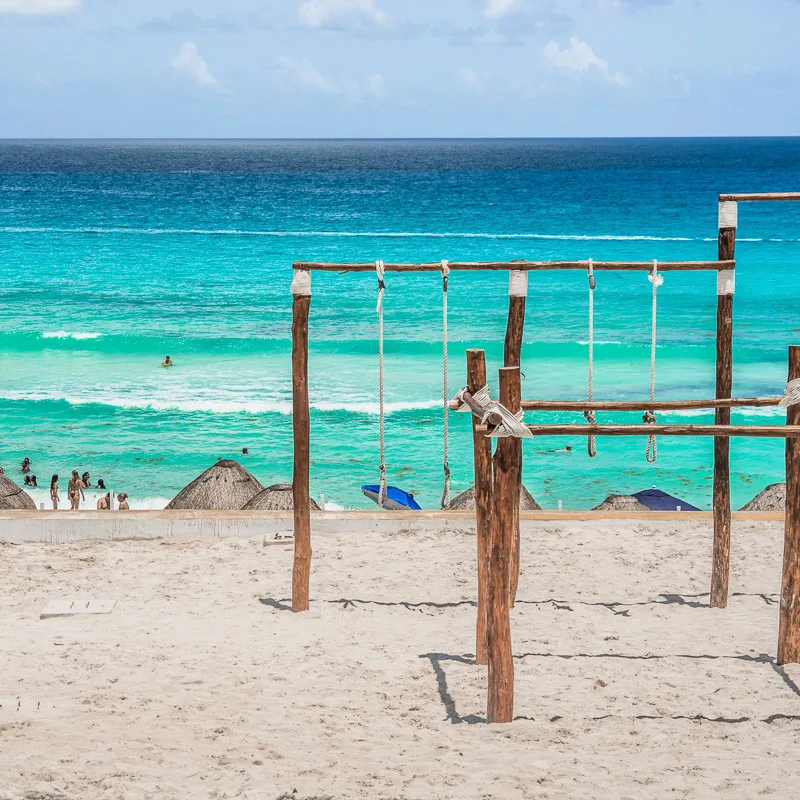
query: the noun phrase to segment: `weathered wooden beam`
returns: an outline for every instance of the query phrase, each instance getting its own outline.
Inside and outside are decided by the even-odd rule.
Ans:
[[[516,501],[519,439],[509,437],[498,440],[493,460],[493,488],[492,541],[489,574],[487,629],[488,655],[488,689],[487,722],[509,722],[513,720],[514,672],[510,625],[510,602],[509,581],[514,532],[514,505]],[[517,410],[521,392],[519,367],[504,367],[499,370],[500,400],[507,409]]]
[[[568,411],[581,412],[585,410],[608,411],[626,411],[711,409],[726,407],[767,407],[778,406],[782,397],[776,397],[684,400],[667,401],[663,400],[652,403],[648,400],[636,401],[605,401],[527,400],[521,400],[521,408],[525,411]],[[459,410],[459,402],[454,399],[449,402],[451,410]]]
[[[475,506],[477,541],[477,578],[476,663],[483,665],[488,664],[487,633],[487,605],[489,564],[491,549],[492,485],[492,444],[489,438],[475,431],[479,421],[473,416],[473,439]],[[467,387],[472,394],[487,384],[485,354],[483,350],[470,349],[467,352]]]
[[[309,598],[310,568],[312,554],[309,493],[310,449],[310,415],[308,389],[308,321],[311,298],[310,294],[295,294],[293,300],[292,345],[293,424],[294,447],[293,495],[294,553],[292,584],[292,611],[297,612],[309,610]]]
[[[449,262],[450,271],[483,271],[504,270],[527,271],[568,270],[588,270],[588,260],[577,261],[553,261],[539,262],[523,261],[501,262]],[[731,270],[735,268],[735,261],[690,261],[658,262],[658,270],[662,272],[673,271],[710,271]],[[296,270],[338,272],[342,273],[355,272],[375,272],[375,263],[336,263],[314,262],[295,262],[292,267]],[[593,261],[594,271],[652,271],[653,266],[652,261],[640,262],[603,262]],[[384,263],[385,272],[441,272],[441,262],[429,263]]]
[[[762,425],[734,425],[658,424],[642,424],[622,425],[604,424],[592,425],[572,424],[530,424],[526,426],[534,436],[574,436],[578,437],[591,435],[600,436],[648,436],[652,434],[663,436],[699,436],[777,438],[800,438],[800,426]],[[484,435],[490,435],[494,429],[481,424],[477,430]]]
[[[727,603],[730,557],[731,512],[730,499],[730,438],[718,436],[714,442],[713,505],[714,524],[710,607],[725,608]],[[718,279],[716,346],[716,397],[723,399],[731,398],[732,390],[732,340],[734,273],[719,272]],[[734,259],[738,207],[735,202],[722,201],[719,205],[718,255],[720,260]],[[729,425],[731,417],[730,407],[716,408],[715,421],[717,425]]]
[[[777,661],[778,665],[800,662],[800,442],[787,438],[785,452],[786,487],[785,525]],[[789,358],[788,381],[800,379],[800,347],[794,346],[789,348]],[[787,425],[800,425],[800,405],[787,407]]]
[[[719,194],[719,202],[745,202],[768,201],[800,201],[800,192],[775,192],[771,193],[748,193],[726,194]]]
[[[521,377],[521,357],[528,285],[528,274],[523,271],[509,271],[509,304],[506,333],[504,343],[504,367],[519,367]],[[514,533],[509,586],[511,607],[514,607],[518,588],[520,573],[520,555],[521,547],[520,538],[519,505],[521,491],[523,448],[518,447],[519,461],[517,471],[517,480],[516,497],[513,510],[514,516]]]

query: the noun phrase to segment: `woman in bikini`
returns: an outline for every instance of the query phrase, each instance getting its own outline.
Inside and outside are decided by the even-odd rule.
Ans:
[[[71,510],[79,510],[79,504],[81,499],[85,499],[84,490],[84,484],[79,475],[76,469],[72,471],[72,476],[68,484],[68,496],[71,506]]]

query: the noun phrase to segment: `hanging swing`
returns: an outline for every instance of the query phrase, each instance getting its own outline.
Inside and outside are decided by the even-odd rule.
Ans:
[[[361,486],[363,494],[385,510],[422,510],[412,494],[394,486],[387,486],[385,458],[385,420],[384,397],[384,330],[383,301],[385,289],[384,274],[384,262],[379,260],[375,262],[375,266],[378,283],[378,296],[376,310],[378,317],[379,375],[379,451],[380,461],[379,465],[380,483]]]
[[[657,288],[663,284],[663,275],[659,273],[657,260],[653,260],[651,270],[648,274],[648,279],[652,286],[651,322],[650,371],[650,390],[649,395],[651,406],[642,417],[644,423],[654,425],[657,421],[654,408],[655,400],[656,355],[657,337]],[[589,289],[588,308],[588,401],[591,405],[593,400],[594,366],[594,293],[596,286],[592,259],[588,260],[588,283]],[[648,463],[655,463],[657,459],[657,443],[655,434],[649,434],[646,447],[645,456]],[[587,451],[590,458],[595,458],[597,454],[595,435],[588,434],[587,439]],[[596,425],[596,412],[588,407],[583,413],[589,425]]]

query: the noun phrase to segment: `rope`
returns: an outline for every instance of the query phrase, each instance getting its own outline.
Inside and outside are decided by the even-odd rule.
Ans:
[[[450,271],[448,260],[442,260],[441,264],[442,276],[443,308],[443,448],[443,462],[444,482],[441,506],[444,510],[450,501],[450,490],[451,486],[449,462],[449,414],[448,369],[448,278]]]
[[[594,291],[596,287],[596,281],[593,270],[593,259],[589,259],[588,264],[589,306],[588,362],[588,399],[591,403],[593,399],[593,357],[594,335]],[[595,458],[597,454],[596,443],[596,439],[593,435],[589,435],[587,439],[587,452],[590,458]],[[583,412],[585,418],[590,425],[596,425],[596,413],[592,410],[586,410]]]
[[[385,289],[384,276],[384,261],[377,260],[375,266],[378,282],[378,295],[376,309],[378,317],[379,367],[379,419],[380,481],[378,503],[379,507],[384,507],[387,488],[385,458],[385,424],[384,401],[384,328],[383,301]]]
[[[788,382],[784,391],[784,396],[779,403],[779,407],[789,407],[795,405],[800,404],[800,379],[795,379]]]
[[[486,425],[492,415],[499,415],[502,421],[490,435],[493,438],[513,437],[518,438],[532,438],[533,435],[524,423],[524,412],[521,408],[517,413],[512,412],[500,403],[491,400],[489,386],[485,385],[472,395],[473,401],[480,407],[481,415],[481,424]],[[463,394],[468,389],[463,389],[456,395],[456,399],[460,404],[456,411],[469,409],[463,398]]]
[[[651,341],[650,378],[650,400],[652,405],[655,401],[656,346],[657,342],[657,288],[663,284],[663,275],[658,272],[658,261],[653,259],[653,266],[648,278],[652,285]],[[655,463],[657,459],[657,443],[656,436],[651,434],[648,438],[646,449],[646,459],[648,463]],[[647,424],[655,424],[657,420],[652,407],[643,415],[643,422]]]

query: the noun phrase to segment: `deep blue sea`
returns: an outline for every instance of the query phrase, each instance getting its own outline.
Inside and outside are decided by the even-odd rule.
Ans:
[[[800,139],[313,141],[0,141],[0,463],[13,479],[27,455],[42,485],[74,468],[130,494],[132,508],[159,507],[218,457],[237,458],[265,484],[292,480],[290,345],[292,261],[403,261],[547,259],[716,259],[718,192],[800,190]],[[378,478],[376,281],[374,275],[314,275],[309,382],[312,402],[312,493],[342,507],[368,507],[359,487]],[[387,457],[389,481],[413,492],[423,508],[438,508],[442,487],[442,324],[440,275],[389,275],[386,280]],[[780,394],[786,380],[786,346],[800,342],[800,203],[741,205],[734,319],[734,394]],[[657,464],[645,463],[643,438],[600,439],[594,461],[585,454],[585,439],[575,438],[571,454],[556,453],[566,439],[526,442],[524,482],[544,508],[590,508],[610,493],[630,493],[655,484],[701,507],[710,506],[712,441],[661,438]],[[582,399],[587,391],[587,281],[585,273],[531,273],[523,355],[525,398]],[[713,397],[714,391],[715,278],[713,274],[667,273],[658,298],[657,397]],[[598,273],[596,303],[595,398],[639,399],[648,393],[651,289],[646,273]],[[452,274],[449,294],[450,394],[463,385],[466,347],[485,347],[492,376],[501,363],[507,301],[507,273]],[[736,508],[783,474],[783,441],[733,440],[733,501]],[[473,481],[468,416],[452,414],[450,440],[454,494]],[[781,422],[777,409],[733,412],[741,422]],[[529,415],[532,421],[582,421],[580,414]],[[639,415],[605,415],[600,420],[639,421]],[[158,368],[166,353],[177,363],[173,369]],[[660,414],[660,421],[686,420],[687,415]],[[693,421],[711,421],[710,414],[694,413]]]

